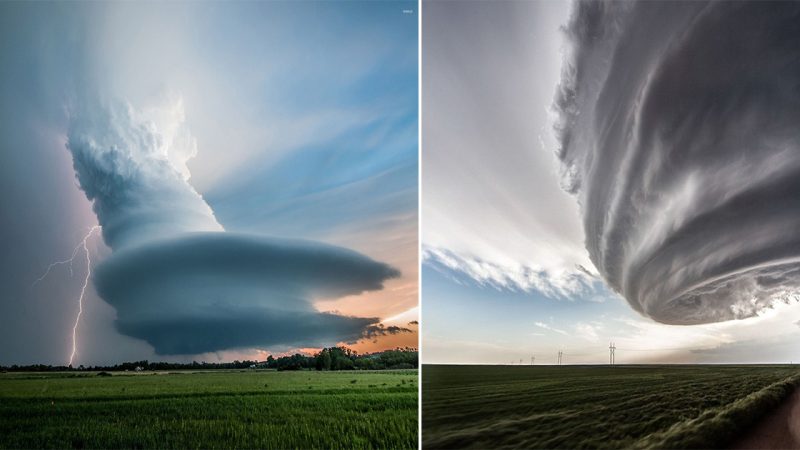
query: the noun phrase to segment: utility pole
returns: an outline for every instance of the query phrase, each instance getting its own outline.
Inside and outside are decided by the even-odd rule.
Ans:
[[[610,360],[610,365],[615,365],[615,352],[616,348],[614,343],[612,341],[609,346],[609,350],[610,352],[609,356]]]

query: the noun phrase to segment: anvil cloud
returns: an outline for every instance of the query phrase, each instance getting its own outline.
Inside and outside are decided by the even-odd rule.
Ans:
[[[795,302],[800,284],[800,135],[797,124],[800,119],[800,28],[800,5],[790,2],[681,2],[679,7],[669,2],[577,2],[566,30],[569,43],[555,104],[559,116],[556,128],[560,142],[559,155],[567,188],[578,196],[588,250],[594,265],[613,289],[622,294],[636,311],[666,324],[699,324],[751,317],[779,302]]]

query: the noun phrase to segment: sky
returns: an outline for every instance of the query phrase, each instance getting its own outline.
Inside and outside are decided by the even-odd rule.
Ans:
[[[344,343],[362,352],[417,345],[418,250],[418,35],[416,2],[308,2],[47,4],[5,3],[0,6],[0,235],[4,236],[0,275],[5,290],[0,299],[0,364],[67,364],[107,364],[129,360],[212,361],[254,358]],[[73,263],[50,265],[74,256]]]
[[[797,294],[798,144],[795,116],[798,110],[796,5],[747,3],[589,2],[428,2],[423,4],[422,79],[422,279],[423,361],[427,363],[555,364],[558,351],[564,352],[564,363],[607,364],[610,342],[616,343],[616,363],[756,363],[800,361],[795,342],[800,336],[800,307]]]

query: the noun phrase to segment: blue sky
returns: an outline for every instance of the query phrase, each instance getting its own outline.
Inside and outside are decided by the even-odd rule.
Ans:
[[[0,260],[2,280],[11,294],[0,300],[0,338],[9,345],[0,346],[0,364],[43,362],[62,364],[70,349],[85,261],[81,254],[73,268],[58,266],[37,286],[30,285],[53,262],[67,257],[97,219],[76,178],[70,153],[65,147],[72,113],[81,112],[88,104],[115,102],[130,106],[134,119],[153,124],[160,135],[173,142],[169,158],[227,232],[255,234],[273,238],[299,238],[341,246],[398,269],[402,276],[386,281],[385,289],[343,297],[319,295],[313,299],[316,311],[363,317],[377,317],[407,328],[417,313],[418,20],[415,1],[389,2],[268,2],[137,4],[131,3],[1,4],[0,58],[4,71],[0,78],[0,114],[4,119],[0,141],[0,167],[4,188],[1,199],[4,235],[16,237]],[[158,359],[148,343],[119,334],[113,325],[117,312],[89,286],[78,331],[77,363],[101,363],[140,358]],[[282,346],[271,348],[258,347],[172,358],[213,360],[252,357],[293,349]],[[356,344],[361,351],[417,343],[416,327],[410,332]],[[94,265],[103,263],[112,253],[96,235],[87,242]]]
[[[623,299],[600,286],[590,297],[551,298],[533,289],[523,290],[484,285],[459,270],[447,269],[429,261],[423,264],[422,273],[423,319],[425,323],[423,337],[423,357],[427,363],[484,364],[529,364],[534,356],[536,364],[555,364],[558,350],[563,351],[565,364],[605,364],[608,360],[608,343],[615,342],[617,363],[756,363],[789,362],[796,359],[794,341],[797,325],[796,308],[779,308],[754,319],[697,326],[672,326],[659,324],[634,312]]]

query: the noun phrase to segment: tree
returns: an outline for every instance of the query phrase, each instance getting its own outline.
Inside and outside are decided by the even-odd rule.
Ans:
[[[330,352],[327,348],[323,348],[320,352],[316,354],[315,359],[315,366],[317,370],[331,370],[332,360]]]
[[[344,357],[345,358],[341,357],[336,359],[336,364],[333,370],[352,370],[355,368],[354,363],[351,359]]]

